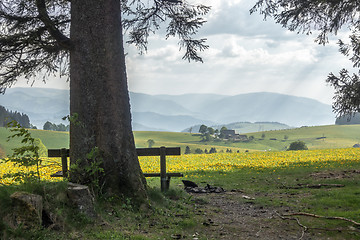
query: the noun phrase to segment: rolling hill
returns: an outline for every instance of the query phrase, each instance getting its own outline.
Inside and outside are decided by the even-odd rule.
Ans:
[[[195,124],[218,125],[222,125],[237,122],[279,122],[291,126],[310,126],[332,124],[335,122],[335,117],[331,110],[331,106],[324,104],[312,99],[274,93],[261,92],[231,96],[208,94],[160,95],[152,95],[137,93],[130,93],[130,99],[134,130],[147,130],[180,131]],[[30,117],[31,123],[39,128],[47,121],[59,124],[62,117],[69,114],[69,92],[65,90],[34,88],[11,88],[6,91],[5,95],[0,95],[0,104],[11,110],[15,110],[26,113]]]

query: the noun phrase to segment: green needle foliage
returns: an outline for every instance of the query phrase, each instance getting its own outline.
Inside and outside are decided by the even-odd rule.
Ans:
[[[331,73],[328,76],[326,82],[333,87],[335,91],[333,107],[333,111],[339,116],[356,113],[360,111],[360,93],[359,89],[360,81],[360,54],[359,1],[355,0],[314,0],[310,1],[288,0],[258,0],[255,5],[250,11],[250,13],[258,12],[263,15],[265,19],[271,17],[279,24],[291,31],[295,31],[308,35],[317,32],[316,42],[323,45],[328,44],[330,35],[337,35],[341,29],[348,29],[348,35],[347,39],[338,39],[339,52],[350,60],[353,64],[353,72],[343,68],[338,75]]]

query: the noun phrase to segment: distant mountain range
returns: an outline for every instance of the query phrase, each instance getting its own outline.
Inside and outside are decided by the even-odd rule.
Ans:
[[[312,126],[319,125],[334,124],[335,118],[330,106],[312,99],[281,94],[264,92],[244,94],[233,96],[229,96],[213,94],[156,95],[151,95],[131,92],[130,95],[134,130],[173,131],[181,131],[191,126],[202,124],[209,126],[218,125],[223,125],[238,122],[280,122],[290,126]],[[62,122],[61,118],[69,114],[69,91],[65,90],[36,88],[12,88],[6,90],[5,95],[0,95],[0,104],[9,109],[19,111],[25,113],[30,117],[31,123],[41,129],[46,120],[57,124]]]

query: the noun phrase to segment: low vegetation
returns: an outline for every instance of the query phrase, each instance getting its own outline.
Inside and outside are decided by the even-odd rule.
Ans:
[[[242,148],[230,146],[236,143],[214,143],[214,145],[201,145],[201,136],[186,134],[152,132],[136,132],[137,144],[143,147],[148,147],[149,139],[153,140],[155,145],[179,145],[197,150],[199,154],[184,154],[180,156],[167,157],[167,172],[184,172],[184,178],[171,180],[170,190],[165,193],[160,193],[160,182],[158,178],[148,178],[149,207],[137,208],[133,206],[130,199],[99,195],[96,201],[97,219],[90,219],[76,210],[65,198],[66,182],[49,176],[61,169],[60,159],[41,158],[40,165],[28,166],[15,165],[10,161],[0,163],[0,238],[5,239],[83,239],[204,239],[231,239],[237,234],[258,234],[260,238],[266,234],[275,238],[286,229],[286,233],[300,238],[305,237],[320,239],[355,239],[360,237],[360,214],[358,206],[360,205],[358,183],[360,179],[360,148],[314,149],[310,141],[327,142],[338,140],[339,145],[356,141],[356,137],[352,133],[357,126],[327,126],[314,128],[306,127],[291,131],[274,131],[263,133],[255,133],[253,141],[273,143],[293,143],[295,136],[310,145],[309,150],[291,151],[246,151]],[[55,217],[56,221],[37,229],[27,230],[21,227],[12,227],[7,220],[11,210],[11,202],[10,195],[16,191],[25,191],[43,196],[47,210]],[[199,195],[185,193],[181,180],[190,180],[202,187],[207,185],[223,187],[226,191],[219,197],[211,194]],[[48,131],[31,130],[31,134],[35,137],[43,136],[44,145],[59,148],[52,140],[57,138],[64,139],[68,134]],[[159,172],[159,157],[140,157],[140,163],[144,172]],[[40,181],[18,184],[10,175],[19,172],[24,174],[39,171]],[[243,219],[242,212],[246,215],[250,223],[239,228],[233,224]],[[200,154],[199,150],[215,148],[219,151],[212,154]],[[235,210],[236,216],[227,213],[229,207],[241,207]],[[10,142],[2,141],[7,147],[19,145]],[[8,134],[8,130],[0,128],[2,132]],[[345,133],[340,136],[338,127]],[[320,135],[324,130],[328,130],[326,134]],[[250,213],[245,209],[254,209]],[[301,138],[309,133],[307,138]]]
[[[360,228],[351,222],[346,221],[315,218],[310,215],[285,217],[286,214],[301,213],[315,214],[317,216],[340,217],[360,222],[358,205],[360,205],[358,185],[360,178],[360,166],[359,149],[343,149],[273,152],[226,153],[191,155],[184,155],[177,157],[168,157],[168,171],[182,171],[185,175],[184,179],[193,181],[204,187],[207,184],[223,187],[229,193],[223,195],[224,204],[229,200],[242,204],[250,204],[261,209],[269,209],[275,213],[272,219],[263,218],[267,224],[272,227],[273,221],[287,221],[295,226],[298,232],[303,231],[307,234],[320,234],[323,239],[352,239],[360,237]],[[6,205],[10,204],[10,194],[16,191],[23,190],[43,195],[53,211],[60,215],[55,226],[34,231],[26,231],[20,228],[12,229],[3,221],[0,225],[3,236],[13,237],[20,236],[26,239],[46,239],[50,238],[63,239],[172,239],[182,238],[218,239],[221,233],[214,230],[217,226],[209,226],[208,219],[214,219],[223,212],[221,208],[208,212],[214,197],[210,195],[189,195],[182,190],[181,179],[172,179],[170,191],[164,194],[159,191],[159,178],[148,178],[150,202],[150,209],[134,209],[129,199],[113,198],[98,198],[96,207],[99,219],[95,221],[84,217],[62,199],[65,184],[49,176],[54,169],[41,168],[43,182],[30,185],[9,185],[9,182],[3,182],[0,188],[1,219],[8,214]],[[158,172],[158,161],[157,157],[141,157],[141,165],[145,172]],[[295,220],[284,220],[280,218],[297,218],[301,225],[297,225]],[[3,163],[1,169],[9,169],[10,166]],[[306,231],[300,226],[307,226]],[[10,168],[10,172],[18,169]],[[222,227],[227,228],[225,223]],[[53,183],[48,181],[58,181]],[[277,218],[275,212],[279,214]]]

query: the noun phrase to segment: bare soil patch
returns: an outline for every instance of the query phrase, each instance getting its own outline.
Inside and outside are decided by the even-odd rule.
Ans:
[[[214,193],[206,194],[192,194],[196,205],[197,214],[203,216],[203,232],[199,232],[199,237],[206,237],[206,239],[225,239],[230,240],[239,239],[284,239],[288,240],[295,239],[328,239],[322,232],[306,231],[294,220],[284,219],[279,216],[292,211],[288,207],[276,208],[268,208],[254,204],[252,200],[247,200],[247,197],[252,198],[240,192],[227,192],[219,194]]]

